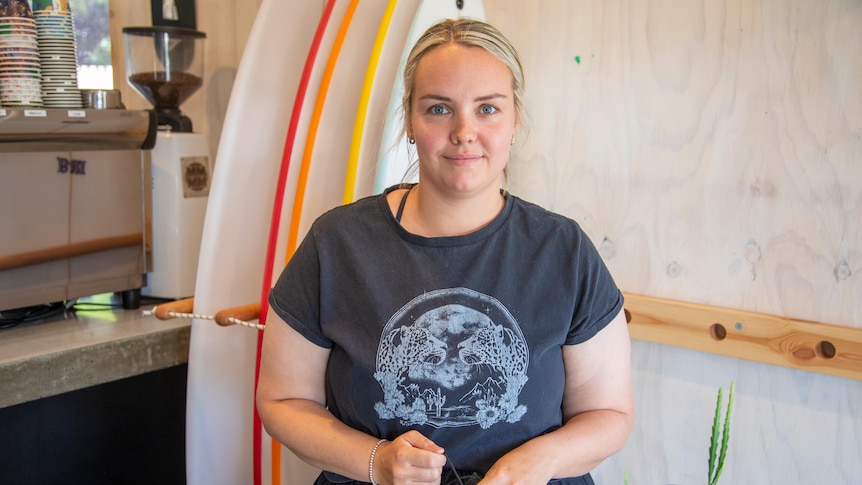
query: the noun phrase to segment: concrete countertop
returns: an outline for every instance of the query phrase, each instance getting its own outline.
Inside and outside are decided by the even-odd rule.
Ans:
[[[152,316],[144,316],[143,311],[153,308],[142,305],[138,310],[113,309],[69,312],[0,331],[0,408],[170,367],[187,363],[191,323],[190,319],[159,320]]]

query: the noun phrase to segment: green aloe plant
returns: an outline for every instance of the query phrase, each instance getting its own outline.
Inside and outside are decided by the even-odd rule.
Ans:
[[[724,423],[720,422],[723,408],[723,388],[719,388],[718,393],[714,419],[713,422],[709,452],[708,469],[708,485],[716,485],[724,468],[729,443],[731,410],[732,411],[735,382],[731,382],[726,411],[724,414]],[[626,471],[623,477],[624,485],[629,485],[628,473]]]
[[[708,485],[716,485],[724,468],[728,447],[730,431],[731,412],[733,404],[733,400],[735,383],[733,381],[730,386],[727,406],[723,426],[721,422],[721,417],[723,405],[723,389],[719,388],[713,424],[709,451],[708,468]],[[719,438],[721,442],[719,448]]]

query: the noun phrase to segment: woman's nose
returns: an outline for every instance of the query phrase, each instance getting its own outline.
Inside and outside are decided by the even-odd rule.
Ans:
[[[476,128],[472,119],[467,115],[462,115],[454,118],[454,124],[451,135],[451,142],[454,144],[469,143],[476,140]]]

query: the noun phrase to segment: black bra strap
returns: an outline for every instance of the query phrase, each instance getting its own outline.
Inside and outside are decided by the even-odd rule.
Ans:
[[[402,197],[398,209],[396,216],[396,221],[400,224],[403,213],[406,203],[408,197],[410,192],[416,185],[411,185],[406,191]]]

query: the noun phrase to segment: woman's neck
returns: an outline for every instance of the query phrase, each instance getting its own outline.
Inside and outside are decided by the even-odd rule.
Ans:
[[[425,237],[446,237],[466,235],[477,231],[491,223],[501,212],[505,204],[505,200],[499,191],[487,191],[470,197],[460,198],[446,198],[418,184],[408,194],[400,223],[408,232]],[[396,214],[406,190],[396,190],[390,193],[388,200],[392,213]]]

